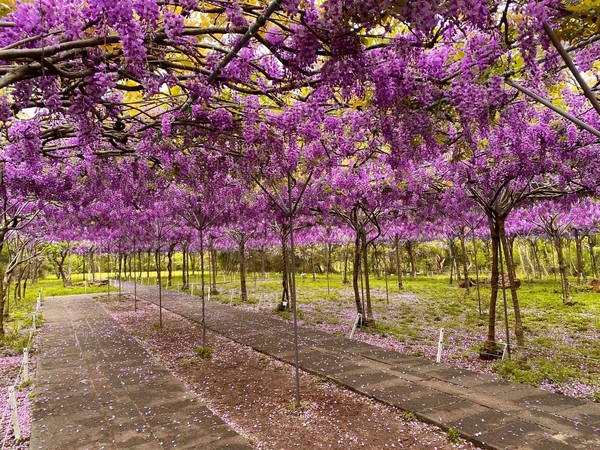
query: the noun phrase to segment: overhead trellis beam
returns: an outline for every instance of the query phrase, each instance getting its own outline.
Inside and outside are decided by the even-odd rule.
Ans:
[[[209,84],[214,81],[221,72],[250,40],[254,36],[257,34],[260,28],[264,26],[271,15],[280,7],[283,0],[273,0],[267,7],[263,13],[258,17],[254,23],[246,32],[238,42],[221,61],[209,76],[207,80]]]
[[[550,109],[573,123],[579,127],[589,132],[598,138],[600,138],[600,131],[589,125],[566,111],[558,107],[552,103],[512,80],[506,78],[505,83],[514,88]]]
[[[599,115],[600,113],[600,103],[582,76],[568,53],[551,27],[545,22],[543,25],[545,31],[565,63],[577,81],[586,96]]]

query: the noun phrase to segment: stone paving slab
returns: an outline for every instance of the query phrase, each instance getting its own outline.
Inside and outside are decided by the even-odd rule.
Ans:
[[[487,449],[533,449],[554,450],[571,449],[600,450],[600,405],[547,392],[529,386],[458,368],[445,363],[437,364],[426,359],[408,355],[315,330],[304,330],[301,326],[299,331],[300,353],[300,365],[303,370],[328,378],[355,391],[406,411],[411,411],[420,419],[446,429],[455,428],[465,438]],[[288,363],[294,363],[292,324],[267,314],[251,312],[212,300],[207,305],[206,327],[224,336]],[[199,322],[200,318],[199,300],[180,292],[163,292],[163,307],[175,313]],[[138,286],[138,298],[156,303],[157,287]]]
[[[199,401],[198,397],[155,361],[132,336],[113,320],[100,304],[87,295],[44,299],[43,310],[46,322],[40,331],[38,356],[30,449],[152,449],[171,448],[243,450],[252,448],[248,443]]]

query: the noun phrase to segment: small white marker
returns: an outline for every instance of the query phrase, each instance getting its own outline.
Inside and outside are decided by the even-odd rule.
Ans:
[[[350,335],[349,334],[349,339],[352,339],[360,322],[362,318],[362,314],[358,313],[352,328]]]
[[[22,437],[19,424],[16,399],[15,390],[14,386],[10,386],[8,390],[9,396],[9,402],[11,410],[11,416],[15,438],[16,442],[21,441]]]
[[[438,363],[442,362],[441,361],[443,345],[444,332],[444,328],[440,328],[440,331],[438,343],[438,347],[436,361]]]

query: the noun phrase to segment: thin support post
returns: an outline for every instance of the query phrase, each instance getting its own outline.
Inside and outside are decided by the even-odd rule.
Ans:
[[[300,407],[301,398],[300,393],[300,381],[299,358],[299,348],[297,310],[296,281],[295,274],[296,268],[294,234],[294,209],[292,205],[292,184],[291,175],[288,174],[288,197],[289,203],[288,207],[290,232],[289,233],[290,242],[291,262],[291,302],[293,317],[294,345],[295,380],[296,388],[296,407]]]
[[[566,111],[558,107],[551,102],[543,98],[512,80],[506,78],[505,83],[514,88],[550,109],[559,115],[570,121],[582,129],[587,131],[597,137],[600,137],[600,131],[577,118]]]
[[[500,269],[500,273],[502,284],[502,288],[505,326],[506,341],[508,356],[509,360],[511,351],[510,346],[510,338],[508,318],[508,313],[506,292],[505,281],[504,269],[503,256],[503,245],[500,239],[499,246],[499,255]]]

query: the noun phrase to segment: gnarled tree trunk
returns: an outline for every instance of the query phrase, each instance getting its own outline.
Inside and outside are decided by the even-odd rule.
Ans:
[[[521,316],[520,305],[518,299],[513,254],[512,256],[511,247],[508,241],[505,230],[505,222],[503,218],[498,218],[498,227],[506,264],[507,272],[509,280],[511,296],[515,321],[515,335],[519,346],[525,346],[524,333]]]
[[[400,247],[399,243],[400,243],[399,237],[397,234],[394,238],[395,256],[396,263],[397,279],[397,285],[399,289],[403,289],[403,280],[402,275],[401,258]]]
[[[368,261],[368,251],[367,238],[364,232],[361,237],[362,243],[362,247],[361,251],[363,259],[363,271],[365,283],[366,311],[367,315],[367,319],[370,323],[374,320],[371,301],[370,288],[369,266]]]
[[[359,273],[361,262],[360,258],[361,240],[360,235],[357,233],[355,237],[354,253],[353,264],[353,271],[352,282],[355,300],[357,314],[361,314],[362,317],[365,318],[364,310],[363,309],[360,290],[359,283]]]

